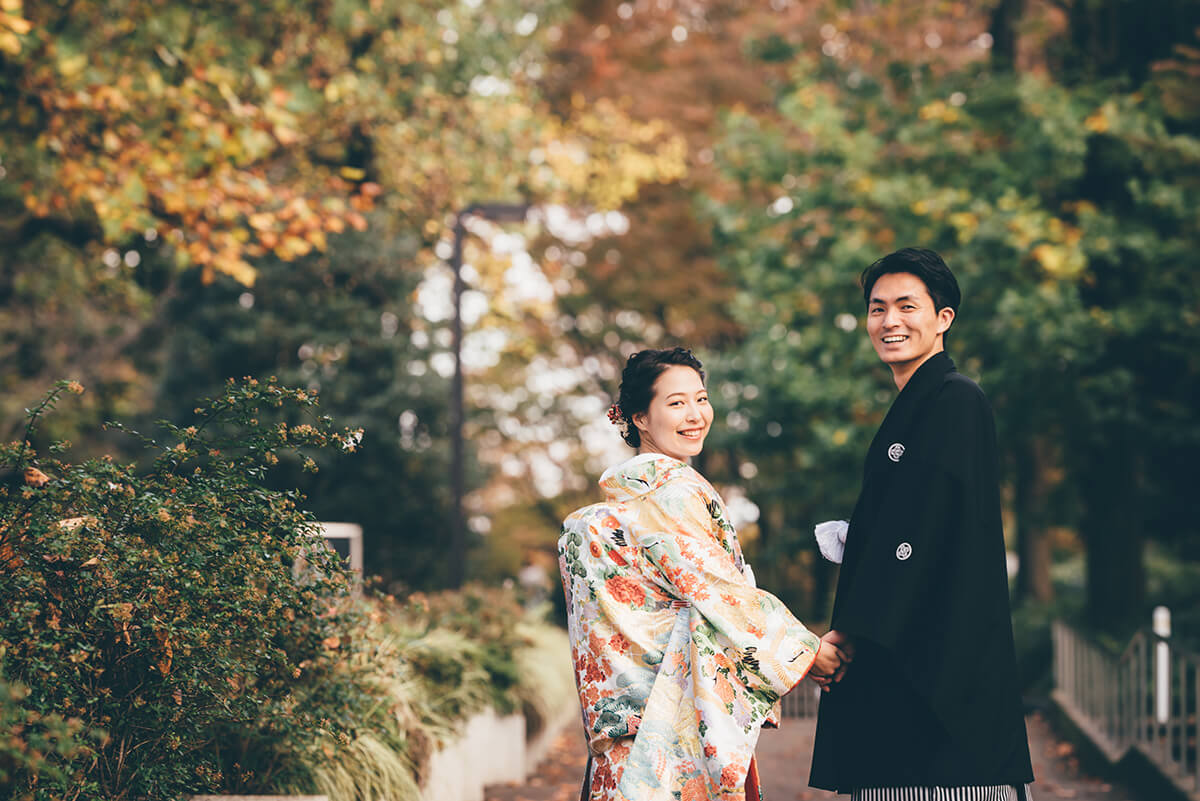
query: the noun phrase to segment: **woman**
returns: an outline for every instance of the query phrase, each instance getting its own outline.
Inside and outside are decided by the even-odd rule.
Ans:
[[[619,399],[608,414],[638,455],[601,476],[606,501],[586,507],[567,517],[559,544],[560,567],[567,601],[569,630],[590,757],[582,798],[594,801],[739,801],[760,799],[752,755],[762,724],[774,719],[776,702],[812,669],[817,676],[833,676],[841,667],[843,654],[807,630],[773,595],[757,589],[720,496],[686,461],[700,452],[713,419],[701,363],[687,349],[645,350],[631,356],[623,372]]]

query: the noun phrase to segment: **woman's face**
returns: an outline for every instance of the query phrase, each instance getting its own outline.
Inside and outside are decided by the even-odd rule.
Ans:
[[[641,436],[640,453],[652,452],[664,454],[683,461],[700,453],[713,419],[713,411],[708,400],[708,394],[698,372],[689,366],[672,364],[656,379],[654,386],[654,396],[645,412],[632,415],[632,419]]]

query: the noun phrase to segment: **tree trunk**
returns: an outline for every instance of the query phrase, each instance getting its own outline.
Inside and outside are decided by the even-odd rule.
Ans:
[[[1019,442],[1015,455],[1015,491],[1016,533],[1019,564],[1015,593],[1017,601],[1031,600],[1042,603],[1052,602],[1054,595],[1051,574],[1052,556],[1047,527],[1046,505],[1051,487],[1048,472],[1051,462],[1049,447],[1044,438],[1036,437]]]
[[[764,550],[776,533],[783,530],[786,524],[786,520],[783,505],[773,498],[769,497],[759,505],[758,536],[759,549]]]
[[[1069,5],[1067,34],[1071,43],[1061,70],[1071,77],[1083,78],[1127,76],[1139,83],[1150,75],[1154,62],[1171,56],[1174,45],[1193,42],[1196,28],[1200,23],[1200,6],[1193,0],[1146,0],[1136,3],[1125,0],[1100,0],[1096,2],[1074,2]]]
[[[1129,427],[1117,424],[1106,427],[1102,448],[1092,448],[1080,465],[1081,497],[1083,502],[1082,531],[1087,550],[1087,612],[1090,623],[1098,628],[1117,631],[1140,618],[1145,597],[1143,537],[1140,525],[1137,460],[1133,434]]]
[[[1017,66],[1019,35],[1018,29],[1024,10],[1025,0],[999,0],[992,12],[988,30],[993,39],[991,58],[993,67],[999,72],[1014,72]]]
[[[787,522],[784,506],[777,498],[771,497],[760,505],[759,525],[759,536],[756,548],[759,556],[752,564],[758,586],[768,588],[777,595],[790,595],[794,597],[802,597],[792,592],[788,578],[788,572],[783,560],[766,558],[768,551],[768,544],[782,536],[786,536]]]

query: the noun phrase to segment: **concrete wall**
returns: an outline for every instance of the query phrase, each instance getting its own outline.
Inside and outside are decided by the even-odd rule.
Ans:
[[[328,797],[324,795],[284,796],[246,795],[198,795],[192,797],[192,801],[328,801]]]
[[[527,741],[524,718],[520,715],[499,716],[490,710],[475,716],[468,721],[460,738],[434,754],[429,763],[426,782],[422,788],[422,801],[482,801],[486,785],[513,782],[523,783],[536,770],[555,740],[568,725],[579,725],[579,711],[573,704],[534,737]],[[326,796],[205,796],[192,796],[192,801],[328,801]]]
[[[567,725],[578,721],[577,709],[569,708],[558,719],[550,721],[543,731],[531,740],[526,741],[524,717],[517,715],[501,717],[490,711],[473,717],[467,724],[460,739],[446,746],[431,758],[427,780],[422,789],[423,801],[483,801],[485,785],[512,782],[524,782],[546,755],[553,741]]]

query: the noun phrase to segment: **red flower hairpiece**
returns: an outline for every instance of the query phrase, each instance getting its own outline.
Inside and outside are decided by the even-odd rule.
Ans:
[[[623,438],[627,434],[629,422],[626,418],[619,404],[614,402],[608,409],[607,414],[609,421],[619,429]]]

